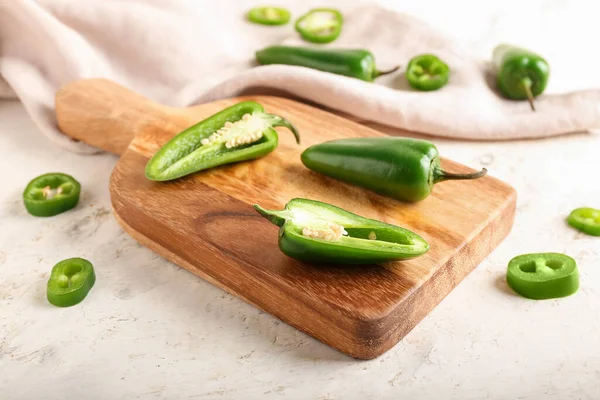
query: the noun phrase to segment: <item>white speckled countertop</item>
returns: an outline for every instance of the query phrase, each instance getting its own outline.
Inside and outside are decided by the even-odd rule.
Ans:
[[[0,168],[3,188],[0,195],[0,400],[43,399],[401,399],[600,399],[600,239],[585,236],[565,226],[564,219],[572,209],[584,205],[600,208],[600,135],[578,134],[548,140],[495,143],[435,141],[443,155],[474,167],[487,166],[492,174],[512,184],[518,191],[517,216],[512,234],[432,312],[391,351],[372,361],[355,361],[164,260],[138,244],[120,229],[110,210],[108,179],[117,157],[110,155],[83,156],[63,151],[40,135],[18,102],[0,102]],[[446,2],[422,1],[383,2],[422,17],[469,42],[474,50],[485,56],[497,41],[519,42],[547,55],[554,68],[549,91],[600,86],[600,54],[595,43],[600,33],[594,2],[538,1]],[[566,299],[535,302],[516,297],[504,284],[505,264],[517,254],[546,251],[566,252],[578,260],[582,286],[577,294]],[[36,175],[55,170],[74,174],[83,185],[83,197],[77,209],[49,219],[32,218],[22,206],[21,193],[26,183]],[[58,309],[45,302],[45,285],[51,268],[58,260],[74,256],[88,257],[95,265],[98,279],[88,298],[78,307]],[[471,16],[455,10],[469,8]]]

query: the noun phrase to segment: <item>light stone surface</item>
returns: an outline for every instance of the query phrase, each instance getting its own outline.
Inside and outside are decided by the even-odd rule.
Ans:
[[[600,137],[596,134],[576,134],[548,140],[487,143],[434,140],[443,155],[473,167],[487,166],[491,174],[512,184],[518,190],[518,207],[514,229],[509,237],[435,309],[395,347],[375,361],[355,361],[164,260],[138,244],[120,229],[109,207],[108,178],[118,158],[107,154],[84,156],[62,151],[38,132],[18,102],[0,102],[0,167],[3,189],[0,193],[0,400],[43,399],[371,399],[600,399],[600,240],[569,229],[563,220],[573,208],[586,205],[600,208]],[[600,33],[596,1],[500,1],[478,2],[390,1],[383,4],[416,14],[469,43],[483,58],[498,41],[518,42],[535,48],[547,56],[554,68],[549,92],[600,86],[600,55],[595,44]],[[566,299],[535,302],[516,297],[503,281],[507,262],[517,254],[546,251],[565,252],[578,260],[582,286],[577,294]],[[76,210],[48,219],[30,217],[22,206],[21,193],[29,179],[51,170],[72,173],[83,185],[83,196]],[[51,267],[59,260],[76,255],[92,260],[99,279],[87,299],[78,307],[60,309],[47,304],[44,290]]]

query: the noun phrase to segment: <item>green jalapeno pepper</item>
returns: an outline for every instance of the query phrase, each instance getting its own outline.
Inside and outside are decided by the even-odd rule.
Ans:
[[[376,78],[383,75],[389,74],[397,70],[399,66],[386,71],[381,71],[377,70],[373,54],[367,50],[357,49],[321,49],[306,47],[278,46],[271,46],[256,52],[256,59],[258,63],[263,65],[272,64],[280,64],[301,66],[318,70],[360,79],[364,81],[371,82]]]
[[[302,16],[296,21],[295,28],[305,40],[314,43],[329,43],[333,41],[340,35],[343,24],[343,15],[336,9],[318,8],[311,10]]]
[[[81,187],[79,182],[72,177],[62,173],[49,173],[33,178],[26,187],[23,193],[23,198],[24,204],[27,210],[31,215],[44,217],[53,216],[74,208],[78,203],[80,196]]]
[[[528,50],[504,44],[496,47],[493,52],[493,62],[497,75],[497,87],[507,99],[520,100],[528,100],[532,110],[535,111],[534,98],[539,95],[545,90],[549,76],[549,65],[545,59],[538,55]]]
[[[527,254],[518,256],[512,259],[508,265],[506,278],[509,286],[517,293],[524,297],[532,299],[549,299],[569,296],[577,291],[579,286],[579,276],[576,261],[572,258],[566,255],[557,253],[541,253],[539,254]]]
[[[579,208],[572,211],[567,220],[569,224],[573,227],[587,234],[594,236],[600,236],[600,210],[591,208]]]
[[[94,269],[92,265],[89,261],[82,258],[71,258],[59,262],[53,268],[47,286],[47,298],[50,303],[59,307],[67,307],[75,305],[84,300],[93,286],[96,279]]]
[[[428,141],[409,138],[383,137],[379,138],[364,138],[335,140],[311,146],[302,153],[301,160],[308,169],[360,186],[399,200],[414,202],[422,200],[430,194],[435,183],[447,180],[460,180],[481,178],[488,171],[484,168],[479,172],[468,174],[452,174],[441,169],[438,151],[434,144]]]
[[[276,7],[270,7],[257,7],[250,10],[248,14],[248,18],[251,22],[264,25],[283,25],[289,22],[290,18],[290,12],[284,8]]]
[[[280,228],[278,244],[282,252],[288,256],[303,261],[322,263],[349,264],[368,264],[413,258],[426,253],[429,248],[428,243],[418,235],[406,229],[379,221],[363,217],[327,203],[295,197],[287,203],[284,210],[266,210],[258,205],[253,206],[260,214]]]
[[[292,124],[279,116],[266,113],[261,105],[252,101],[245,101],[232,106],[188,128],[177,135],[164,145],[149,161],[146,166],[145,173],[148,179],[158,181],[165,181],[175,179],[199,171],[226,164],[259,158],[271,152],[278,146],[278,134],[272,127],[283,126],[291,130],[299,144],[300,136]]]
[[[421,91],[432,91],[440,89],[448,83],[450,72],[449,66],[436,56],[431,54],[424,54],[412,58],[409,62],[405,75],[410,86]]]

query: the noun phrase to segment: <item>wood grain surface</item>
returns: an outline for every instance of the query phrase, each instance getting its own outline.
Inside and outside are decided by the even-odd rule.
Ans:
[[[512,187],[490,176],[471,182],[451,181],[438,184],[429,198],[417,204],[405,204],[312,172],[300,163],[300,154],[307,146],[337,138],[385,136],[380,132],[308,105],[280,97],[260,96],[226,99],[185,109],[176,109],[156,104],[107,80],[84,80],[71,83],[57,92],[56,105],[59,128],[68,135],[98,147],[122,155],[111,176],[110,191],[115,216],[126,231],[138,241],[169,260],[352,357],[370,359],[379,356],[397,343],[506,237],[513,223],[517,195]],[[430,243],[430,252],[416,259],[382,265],[352,266],[313,265],[289,259],[277,247],[278,228],[259,216],[251,206],[256,202],[267,208],[280,209],[293,197],[303,197],[331,203],[361,215],[405,227],[417,233]],[[279,127],[280,145],[274,152],[258,160],[220,167],[174,181],[161,183],[149,181],[143,176],[146,162],[164,143],[181,130],[232,104],[249,99],[260,102],[268,112],[278,114],[293,122],[301,133],[302,145],[296,145],[291,134]],[[473,170],[448,160],[442,160],[442,166],[453,172],[469,172]]]

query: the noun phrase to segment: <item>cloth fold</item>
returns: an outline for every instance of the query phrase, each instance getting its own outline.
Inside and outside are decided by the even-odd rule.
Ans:
[[[61,145],[74,151],[87,152],[94,150],[65,136],[57,129],[54,114],[54,94],[59,87],[75,79],[98,77],[111,79],[160,103],[180,107],[238,95],[253,88],[274,88],[357,117],[416,132],[459,139],[499,140],[543,137],[600,128],[600,90],[579,91],[560,95],[543,95],[536,100],[538,112],[531,112],[527,103],[502,99],[494,89],[493,78],[488,66],[470,54],[469,50],[414,17],[373,6],[344,10],[345,24],[341,37],[328,47],[365,48],[374,52],[379,69],[386,69],[398,64],[405,66],[414,55],[433,52],[448,63],[452,71],[450,83],[439,91],[423,93],[411,90],[401,72],[382,77],[372,83],[299,67],[279,65],[257,66],[254,60],[254,51],[272,44],[309,46],[299,38],[290,24],[282,27],[266,27],[250,24],[244,18],[246,9],[232,3],[183,1],[167,2],[156,0],[90,0],[83,2],[76,0],[15,0],[0,3],[0,74],[9,87],[0,80],[0,98],[16,94],[42,132]]]

